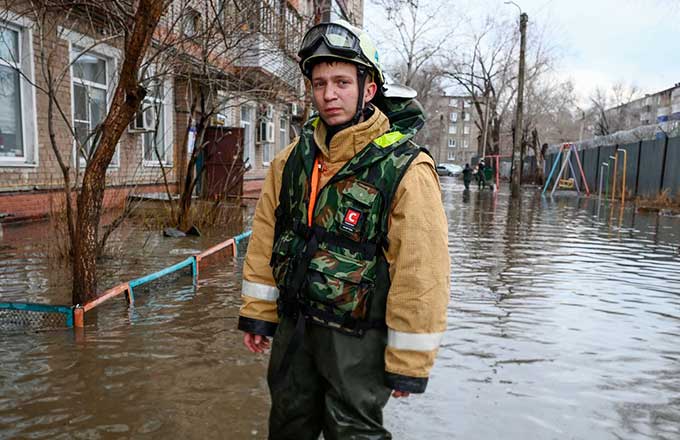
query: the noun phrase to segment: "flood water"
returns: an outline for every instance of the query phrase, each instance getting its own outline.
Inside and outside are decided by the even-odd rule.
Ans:
[[[426,394],[390,402],[385,411],[386,424],[396,439],[680,439],[680,218],[658,216],[569,196],[546,199],[527,189],[520,203],[510,204],[506,193],[463,193],[461,184],[450,178],[441,178],[448,219],[452,277],[448,327]],[[113,439],[131,438],[214,439],[266,439],[268,396],[265,379],[267,355],[251,355],[241,346],[241,334],[236,329],[242,260],[216,256],[202,268],[198,287],[188,274],[172,276],[136,292],[136,304],[130,308],[120,296],[87,313],[84,333],[69,330],[4,332],[0,339],[0,438]],[[45,224],[3,228],[0,240],[0,301],[69,302],[68,275],[45,259]],[[235,230],[211,231],[199,238],[168,239],[130,224],[115,237],[113,256],[103,262],[100,285],[103,289],[175,263],[239,232]]]

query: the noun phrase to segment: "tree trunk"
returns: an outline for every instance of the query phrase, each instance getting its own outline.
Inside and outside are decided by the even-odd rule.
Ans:
[[[545,182],[544,167],[544,159],[543,154],[541,150],[540,142],[538,132],[535,127],[532,131],[531,145],[534,152],[535,160],[536,164],[535,177],[535,181],[537,185],[543,186]]]
[[[76,230],[73,246],[73,289],[72,298],[73,304],[83,304],[97,297],[97,279],[96,262],[98,242],[98,229],[102,211],[106,174],[106,170],[110,163],[120,137],[140,106],[146,92],[138,83],[138,72],[144,56],[149,46],[154,31],[164,10],[164,2],[153,0],[140,0],[132,24],[132,31],[125,43],[124,57],[119,82],[114,93],[109,112],[100,127],[98,135],[94,136],[96,148],[85,170],[81,191],[77,200]]]

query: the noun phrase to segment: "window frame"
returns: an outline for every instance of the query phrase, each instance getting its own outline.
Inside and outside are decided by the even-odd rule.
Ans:
[[[255,152],[256,136],[257,134],[255,130],[255,111],[256,109],[254,105],[246,103],[242,103],[239,107],[239,126],[244,129],[243,149],[244,163],[247,159],[252,167],[255,168]],[[248,120],[244,120],[243,115],[244,108],[248,112],[249,118]],[[247,140],[251,141],[246,144]]]
[[[281,115],[279,118],[279,140],[280,146],[279,151],[284,149],[287,146],[289,142],[285,141],[289,138],[288,135],[288,127],[289,121],[287,115]],[[282,122],[285,123],[286,124],[282,124]]]
[[[14,64],[6,61],[0,61],[1,65],[9,67],[16,71],[19,79],[19,102],[22,143],[22,156],[0,156],[0,168],[37,168],[39,164],[39,148],[37,124],[36,97],[35,89],[31,83],[35,77],[35,69],[33,45],[33,34],[32,29],[33,23],[30,19],[0,8],[3,19],[0,19],[0,28],[5,28],[17,33],[17,52],[18,58]]]
[[[122,57],[122,52],[118,49],[106,44],[101,43],[99,44],[92,38],[67,28],[59,26],[57,31],[58,37],[68,41],[68,48],[70,67],[71,114],[71,124],[75,119],[75,104],[73,65],[72,55],[74,46],[88,48],[86,53],[105,59],[107,72],[106,79],[106,115],[108,115],[113,95],[118,82],[117,74],[118,70],[118,64]],[[120,144],[117,144],[114,155],[108,169],[119,169],[121,165],[120,162]],[[76,153],[77,143],[74,137],[72,145],[72,163],[76,166]],[[77,164],[81,169],[87,165],[83,157],[79,157],[79,163]]]
[[[160,97],[156,97],[147,95],[142,102],[142,107],[150,101],[154,104],[159,104],[162,109],[163,117],[163,134],[164,158],[159,162],[158,157],[151,160],[146,159],[146,134],[155,132],[156,131],[144,132],[140,132],[142,153],[142,166],[146,168],[159,168],[173,165],[174,161],[174,127],[172,113],[174,106],[174,85],[171,78],[164,78],[159,81],[162,92]]]

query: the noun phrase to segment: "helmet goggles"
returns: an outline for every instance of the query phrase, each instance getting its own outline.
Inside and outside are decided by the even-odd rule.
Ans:
[[[304,59],[313,54],[323,41],[327,47],[331,52],[340,56],[353,58],[358,57],[362,54],[359,38],[348,29],[337,24],[331,23],[324,23],[311,28],[304,36],[298,55],[300,58]]]

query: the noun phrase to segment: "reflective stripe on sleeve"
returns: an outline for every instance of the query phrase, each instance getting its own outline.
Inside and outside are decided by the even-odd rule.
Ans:
[[[401,332],[390,329],[388,329],[388,347],[402,350],[431,351],[438,348],[444,333],[411,333]]]
[[[276,301],[279,296],[279,292],[277,287],[263,284],[250,282],[243,279],[242,290],[242,294],[249,297],[260,299],[268,301]]]

